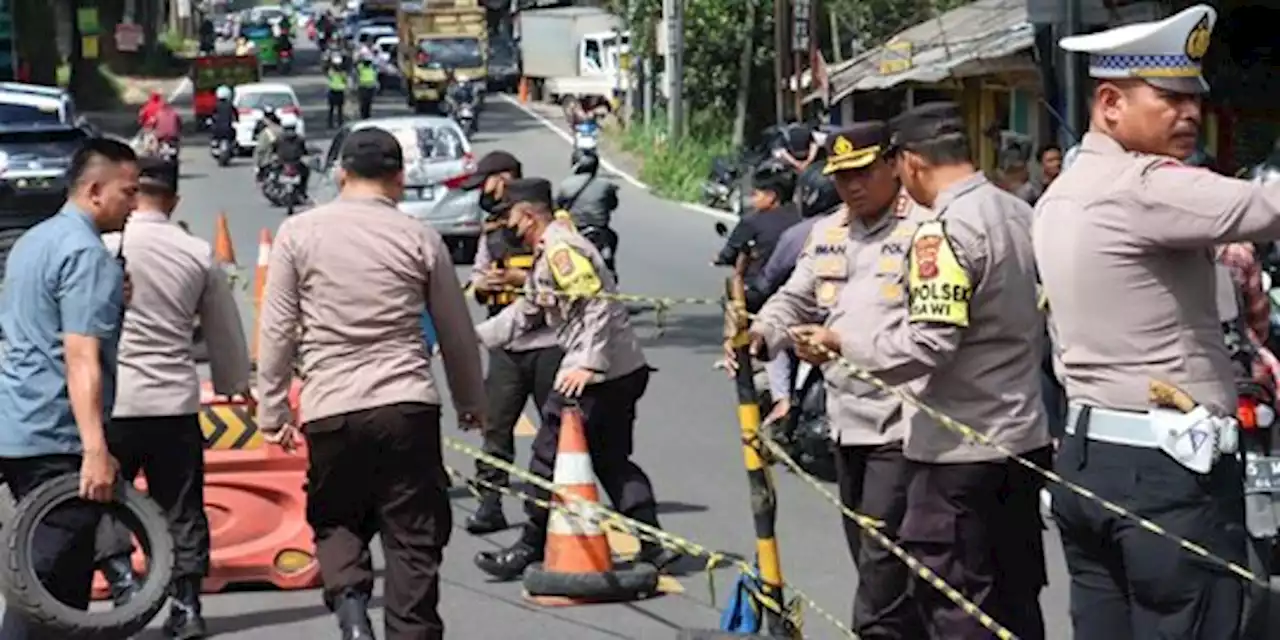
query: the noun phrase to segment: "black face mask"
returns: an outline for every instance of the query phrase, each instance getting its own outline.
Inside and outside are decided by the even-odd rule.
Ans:
[[[504,225],[498,232],[505,243],[513,247],[524,247],[524,243],[523,239],[516,229]]]
[[[494,215],[499,207],[500,203],[500,199],[490,192],[485,191],[480,194],[479,201],[479,206],[484,212],[490,216]]]

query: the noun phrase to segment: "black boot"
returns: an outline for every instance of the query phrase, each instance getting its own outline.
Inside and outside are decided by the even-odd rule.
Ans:
[[[510,581],[519,578],[529,565],[543,560],[543,551],[523,541],[519,541],[508,548],[496,551],[483,551],[478,553],[474,561],[477,567],[486,573],[500,581]]]
[[[114,605],[118,607],[125,605],[140,588],[131,564],[131,558],[127,556],[117,556],[105,560],[100,567],[109,585],[110,596]]]
[[[482,535],[507,529],[509,525],[502,510],[501,497],[498,493],[488,493],[482,497],[477,511],[466,520],[465,527],[468,532],[474,535]]]
[[[368,596],[352,592],[348,592],[339,596],[335,602],[334,610],[342,635],[342,640],[375,640],[367,609],[368,603]]]
[[[172,599],[169,615],[163,626],[164,631],[168,637],[178,640],[191,640],[203,638],[207,635],[206,625],[201,613],[200,592],[200,580],[197,576],[176,579],[171,592]]]

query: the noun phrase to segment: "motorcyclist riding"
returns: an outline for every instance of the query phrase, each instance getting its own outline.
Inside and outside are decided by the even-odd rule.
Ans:
[[[291,122],[283,126],[281,134],[275,139],[272,149],[275,160],[279,167],[295,167],[300,179],[299,187],[301,196],[306,197],[310,172],[304,161],[308,151],[305,139],[298,133],[296,122]]]
[[[445,100],[448,112],[454,116],[458,107],[465,104],[472,104],[474,97],[473,91],[466,76],[459,76],[454,69],[448,68],[446,74]]]
[[[215,140],[235,140],[235,125],[238,121],[238,112],[233,103],[234,92],[229,86],[223,85],[216,90],[216,96],[217,100],[211,118],[211,137]]]
[[[144,106],[144,113],[139,116],[143,118],[142,127],[144,136],[149,137],[149,141],[144,145],[148,153],[157,153],[167,146],[175,150],[180,147],[181,129],[182,129],[181,118],[173,107],[161,98],[154,107],[147,111],[151,105]]]
[[[558,208],[568,211],[579,232],[593,242],[605,257],[607,265],[617,273],[614,265],[618,244],[618,236],[611,226],[611,216],[618,206],[617,185],[598,176],[599,158],[593,154],[584,154],[574,165],[572,175],[559,184],[556,200]]]
[[[256,144],[254,153],[256,172],[256,180],[261,181],[265,176],[267,170],[274,164],[275,143],[283,131],[280,119],[273,108],[268,107],[264,109],[263,117],[255,127],[255,134]]]

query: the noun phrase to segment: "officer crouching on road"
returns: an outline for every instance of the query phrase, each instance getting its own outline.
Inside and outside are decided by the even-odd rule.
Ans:
[[[483,425],[485,404],[478,343],[448,249],[435,231],[397,212],[404,189],[404,160],[399,142],[386,130],[370,128],[351,133],[341,147],[337,199],[283,222],[271,252],[261,321],[258,388],[262,394],[258,422],[268,441],[291,449],[302,432],[308,445],[307,519],[314,532],[326,603],[337,616],[343,640],[373,639],[368,609],[375,579],[369,544],[375,533],[381,537],[385,556],[385,640],[441,640],[445,628],[438,612],[440,562],[453,525],[441,448],[441,400],[422,333],[422,313],[425,308],[437,328],[449,386],[462,429]],[[308,421],[300,426],[291,412],[288,395],[296,370],[302,379],[300,415]]]
[[[554,391],[542,409],[543,422],[534,441],[530,471],[550,481],[555,463],[563,407],[570,401],[577,402],[583,414],[585,432],[595,472],[618,512],[648,525],[659,527],[655,500],[648,476],[631,460],[637,403],[646,389],[651,371],[629,322],[629,315],[623,303],[594,295],[616,293],[616,283],[594,246],[572,228],[572,223],[555,219],[552,185],[544,179],[523,179],[507,183],[503,200],[508,203],[507,224],[519,234],[526,246],[535,247],[535,262],[526,295],[476,328],[483,342],[490,347],[505,347],[525,332],[549,324],[566,352],[556,377]],[[531,500],[525,504],[529,519],[518,542],[503,550],[478,553],[475,564],[486,573],[503,580],[517,579],[530,564],[543,560],[548,511]],[[677,555],[645,541],[636,559],[662,568],[674,561]],[[549,500],[548,492],[539,488],[533,494],[541,501]]]
[[[1061,474],[1232,563],[1246,562],[1246,535],[1242,472],[1235,445],[1237,390],[1218,315],[1214,247],[1228,242],[1280,240],[1280,187],[1229,178],[1178,161],[1194,155],[1202,114],[1200,101],[1209,88],[1200,73],[1217,13],[1200,4],[1164,20],[1061,40],[1062,49],[1091,54],[1089,72],[1095,78],[1090,125],[1075,160],[1048,188],[1036,206],[1035,251],[1048,300],[1059,370],[1070,404],[1058,465]],[[1071,611],[1075,638],[1238,638],[1244,586],[1240,579],[1195,558],[1175,544],[1064,489],[1051,487],[1053,508],[1072,580]],[[1210,416],[1182,416],[1152,408],[1148,386],[1154,379],[1179,387],[1209,411]]]
[[[214,260],[210,243],[189,234],[170,219],[178,203],[178,165],[159,159],[145,158],[140,161],[140,190],[126,232],[103,236],[109,251],[118,252],[122,244],[132,285],[132,299],[123,324],[119,353],[117,400],[106,433],[109,449],[119,462],[121,476],[131,483],[141,470],[147,477],[149,494],[167,514],[176,549],[171,610],[163,629],[169,637],[185,639],[205,637],[199,597],[201,584],[209,569],[210,532],[204,509],[204,441],[198,417],[201,393],[198,371],[192,356],[197,320],[207,343],[214,392],[227,397],[249,392],[250,363],[239,311],[226,275]],[[131,540],[128,528],[108,517],[99,533],[99,566],[110,581],[117,603],[131,595]]]
[[[907,269],[888,282],[868,282],[865,297],[892,305],[883,292],[907,276],[907,316],[885,316],[869,340],[855,339],[818,326],[792,329],[801,358],[821,362],[824,357],[803,345],[814,340],[893,386],[921,380],[920,401],[978,431],[996,444],[1048,468],[1052,455],[1038,376],[1043,344],[1043,319],[1037,307],[1037,283],[1030,238],[1031,208],[1023,201],[991,184],[972,164],[964,117],[954,103],[927,103],[901,114],[892,122],[896,169],[910,198],[930,209],[913,234]],[[904,549],[1023,640],[1037,640],[1046,637],[1038,596],[1046,581],[1039,499],[1040,477],[991,447],[974,442],[919,411],[911,417],[903,450],[909,462],[908,508],[900,532]],[[913,596],[922,609],[929,638],[953,640],[989,638],[992,632],[926,582],[913,581]],[[854,296],[849,285],[843,295]]]
[[[489,420],[483,428],[483,451],[508,462],[515,460],[514,431],[530,396],[540,412],[552,390],[563,354],[554,331],[548,326],[524,333],[502,348],[490,348],[485,382]],[[475,174],[462,184],[463,189],[481,189],[480,204],[486,215],[485,230],[474,259],[470,282],[477,300],[486,307],[491,319],[517,299],[533,264],[533,251],[505,221],[509,205],[502,201],[508,183],[522,176],[521,163],[509,153],[497,150],[481,158]],[[506,529],[508,524],[502,509],[501,493],[487,485],[477,484],[476,489],[480,496],[479,508],[464,525],[471,534],[484,534]],[[509,486],[508,473],[477,460],[476,477],[492,486]]]
[[[859,123],[829,136],[825,173],[831,175],[845,205],[838,213],[817,219],[791,278],[764,304],[750,330],[755,340],[772,354],[792,345],[787,330],[792,327],[821,323],[839,343],[872,344],[882,323],[906,317],[902,276],[904,261],[915,225],[898,185],[889,151],[889,125],[876,121]],[[833,363],[826,363],[823,373],[827,386],[827,413],[837,448],[837,478],[843,506],[884,522],[882,532],[893,537],[899,531],[907,506],[908,473],[902,443],[906,425],[902,403],[898,398],[853,378]],[[919,610],[906,594],[911,575],[908,568],[877,541],[863,538],[861,527],[846,517],[843,522],[848,547],[855,563],[858,583],[853,612],[853,629],[860,637],[910,640],[924,636]]]

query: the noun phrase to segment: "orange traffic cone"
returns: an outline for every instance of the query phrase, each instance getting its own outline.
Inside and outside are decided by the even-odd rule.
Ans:
[[[658,593],[659,572],[651,565],[641,563],[633,566],[615,568],[608,540],[597,519],[595,506],[600,500],[585,435],[581,413],[575,405],[563,408],[553,481],[560,491],[578,498],[565,498],[558,494],[552,497],[553,507],[549,515],[544,563],[531,566],[526,570],[523,582],[527,597],[538,604],[552,606],[636,600]]]
[[[265,288],[272,241],[272,235],[268,229],[263,228],[260,233],[258,257],[254,282],[254,315],[253,332],[251,338],[251,361],[256,364],[259,350],[259,340],[260,318]]]
[[[227,217],[225,211],[219,213],[216,222],[214,249],[215,260],[220,264],[224,266],[231,265],[237,265],[233,244],[231,239]]]
[[[527,104],[529,100],[529,83],[527,78],[521,77],[518,86],[518,98],[520,103]]]

